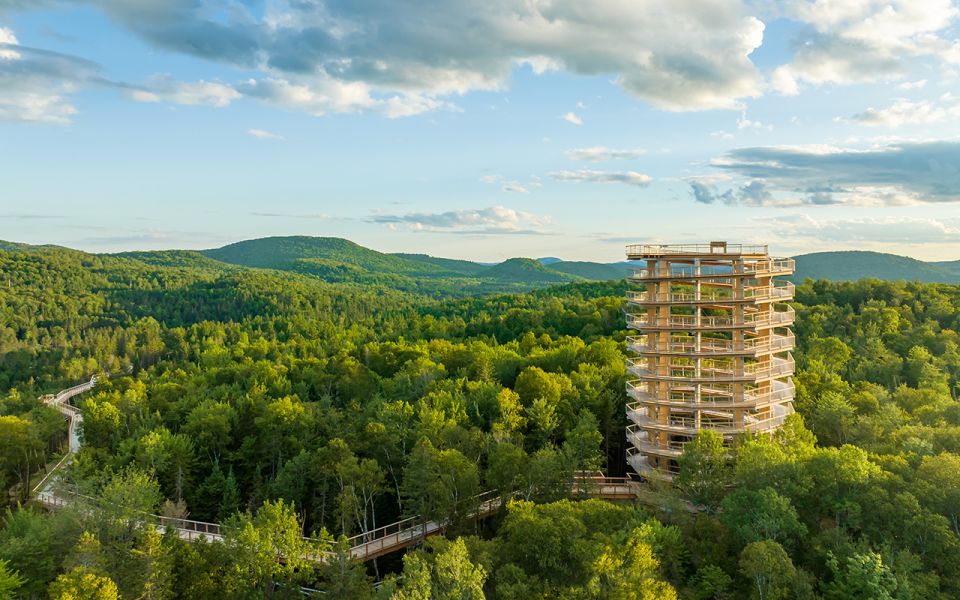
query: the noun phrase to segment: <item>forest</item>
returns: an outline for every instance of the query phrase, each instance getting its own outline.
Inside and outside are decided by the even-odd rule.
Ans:
[[[379,283],[330,282],[298,272],[240,267],[224,269],[174,255],[94,255],[58,248],[0,249],[0,482],[7,493],[0,531],[0,598],[102,599],[269,598],[524,599],[528,598],[693,599],[946,599],[960,597],[960,289],[958,285],[864,279],[853,282],[807,281],[797,287],[797,412],[773,438],[743,438],[731,449],[707,431],[686,448],[675,485],[650,483],[650,496],[635,503],[585,499],[568,485],[578,471],[624,475],[625,378],[624,282],[572,282],[523,293],[470,296],[423,293]],[[50,512],[30,500],[30,489],[65,452],[67,427],[60,413],[37,399],[99,374],[97,387],[73,400],[83,412],[82,447],[62,482],[80,496],[69,508]],[[351,558],[346,538],[412,515],[446,523],[445,534],[366,564]],[[157,527],[145,513],[221,523],[223,542],[188,542]],[[502,508],[488,519],[472,518],[476,495],[488,490],[503,498]]]

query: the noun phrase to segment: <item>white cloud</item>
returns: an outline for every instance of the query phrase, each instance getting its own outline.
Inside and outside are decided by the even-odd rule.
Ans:
[[[3,46],[14,46],[18,45],[18,41],[12,30],[8,28],[0,27],[0,60],[15,60],[20,58],[20,54],[13,48]]]
[[[411,231],[423,231],[478,234],[521,234],[536,235],[545,233],[540,229],[551,222],[551,218],[500,206],[494,206],[482,209],[470,209],[449,211],[437,213],[410,213],[402,215],[377,214],[371,217],[370,221],[382,224],[393,230],[398,225],[406,224]]]
[[[576,114],[572,112],[568,112],[561,116],[562,119],[572,124],[579,126],[583,124],[583,119]]]
[[[949,107],[940,106],[928,101],[913,102],[903,99],[898,99],[890,106],[880,109],[870,107],[866,111],[851,116],[849,120],[863,125],[896,127],[906,124],[919,124],[932,123],[943,119],[948,116],[960,116],[960,105]]]
[[[762,43],[764,26],[744,0],[647,0],[642,9],[622,0],[596,0],[586,9],[582,3],[569,1],[492,0],[481,4],[471,0],[449,0],[440,11],[435,4],[410,2],[330,2],[286,0],[267,1],[265,11],[254,11],[238,0],[137,0],[98,0],[97,4],[115,20],[157,47],[260,71],[256,79],[286,79],[294,85],[319,86],[313,77],[329,77],[343,84],[366,84],[374,96],[438,98],[478,90],[501,90],[507,88],[512,71],[518,64],[530,65],[535,73],[561,69],[579,75],[609,77],[630,94],[665,110],[694,110],[739,107],[741,99],[761,94],[761,78],[748,56]],[[402,108],[392,113],[400,117],[411,104],[397,99]]]
[[[783,5],[783,16],[808,23],[816,30],[814,34],[803,37],[792,62],[776,69],[771,76],[771,87],[782,94],[791,95],[797,93],[802,82],[818,85],[826,83],[848,84],[898,78],[907,72],[909,62],[919,57],[929,57],[950,63],[953,41],[943,37],[960,13],[953,0],[794,0]]]
[[[756,130],[765,129],[769,131],[773,129],[773,126],[768,124],[766,125],[759,121],[754,121],[747,118],[746,111],[743,111],[737,121],[737,130]]]
[[[224,107],[240,97],[239,92],[227,85],[221,83],[201,81],[195,82],[182,82],[177,84],[169,95],[170,100],[178,104],[189,105],[203,105],[217,107]]]
[[[925,218],[897,218],[893,217],[829,220],[817,220],[801,213],[770,218],[755,219],[776,235],[787,238],[817,242],[897,244],[927,244],[960,243],[960,228],[956,222]]]
[[[711,164],[741,182],[723,191],[715,182],[707,182],[700,178],[688,178],[694,198],[699,202],[754,206],[790,206],[844,204],[858,206],[894,206],[921,203],[960,202],[960,142],[946,141],[901,142],[864,150],[827,146],[765,147],[743,148],[732,150]]]
[[[928,82],[926,79],[920,79],[922,80],[903,82],[896,87],[901,90],[916,90],[924,88]]]
[[[534,177],[529,184],[525,184],[518,181],[506,180],[503,176],[496,174],[489,174],[481,177],[480,179],[483,183],[490,184],[501,184],[501,191],[509,193],[529,193],[529,187],[540,187],[539,178]]]
[[[0,121],[64,124],[68,124],[77,111],[67,97],[87,82],[98,78],[98,67],[93,63],[72,56],[20,46],[14,32],[7,28],[0,28]]]
[[[236,86],[237,90],[245,95],[279,107],[303,111],[316,116],[332,113],[347,113],[363,111],[379,112],[390,118],[405,117],[443,108],[456,109],[452,104],[419,94],[395,95],[384,98],[375,97],[373,88],[363,82],[344,82],[325,76],[312,78],[309,82],[270,78],[257,80],[251,79]]]
[[[558,181],[602,183],[621,183],[636,186],[646,186],[651,182],[651,178],[646,175],[632,171],[620,172],[597,171],[593,170],[582,169],[573,171],[565,170],[549,173],[551,177]]]
[[[566,152],[566,156],[572,160],[579,160],[593,162],[601,162],[618,159],[635,159],[645,154],[647,150],[639,149],[612,149],[604,147],[587,147],[589,148],[572,149]]]
[[[249,135],[258,139],[282,140],[286,139],[284,137],[274,133],[260,129],[254,128],[247,131],[248,135]]]
[[[148,79],[145,86],[138,88],[132,88],[127,91],[128,96],[139,102],[159,102],[164,101],[181,105],[200,105],[221,108],[228,106],[234,101],[241,97],[241,93],[229,85],[223,83],[201,80],[194,82],[177,81],[168,75],[156,75]]]

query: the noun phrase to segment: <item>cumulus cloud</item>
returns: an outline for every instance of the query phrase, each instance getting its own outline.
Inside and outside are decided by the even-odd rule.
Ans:
[[[646,186],[651,182],[651,178],[647,175],[632,171],[621,172],[599,171],[584,169],[579,170],[564,170],[550,173],[551,177],[558,181],[604,183],[621,183],[636,186]]]
[[[77,57],[20,45],[11,29],[0,28],[0,120],[67,124],[78,111],[70,101],[70,95],[85,88],[95,87],[112,89],[124,92],[128,97],[141,102],[169,102],[184,105],[200,105],[223,107],[241,97],[241,93],[226,83],[203,81],[181,82],[166,74],[148,78],[143,84],[133,85],[108,79],[101,75],[99,64]]]
[[[759,95],[762,81],[748,55],[762,43],[764,25],[750,11],[744,0],[691,0],[680,4],[671,0],[649,0],[642,10],[618,0],[597,0],[588,6],[574,1],[532,2],[525,0],[493,0],[481,4],[470,0],[450,0],[439,10],[435,4],[389,0],[354,2],[343,0],[273,0],[258,11],[242,0],[86,0],[102,8],[114,20],[156,47],[260,72],[254,78],[286,80],[293,86],[323,87],[330,78],[344,85],[361,84],[370,87],[372,98],[397,97],[395,116],[412,109],[404,97],[433,99],[478,90],[504,90],[516,65],[529,65],[535,73],[561,69],[579,75],[609,77],[629,93],[665,110],[694,110],[738,107],[741,99]]]
[[[8,28],[0,27],[0,60],[14,60],[20,58],[20,55],[16,48],[18,41],[13,31]]]
[[[523,185],[517,182],[506,182],[501,186],[501,190],[505,192],[524,193],[529,193],[529,190]]]
[[[509,193],[529,193],[531,187],[541,187],[539,177],[533,177],[529,183],[524,183],[517,181],[505,179],[503,176],[496,174],[488,174],[481,177],[480,181],[487,184],[500,184],[501,191]]]
[[[142,102],[159,102],[163,101],[181,105],[197,105],[221,108],[229,105],[242,96],[237,90],[227,84],[202,80],[191,82],[178,81],[168,75],[156,75],[147,79],[145,85],[126,89],[127,93],[132,99]]]
[[[274,133],[260,129],[254,128],[247,131],[248,135],[258,139],[277,140],[284,140],[284,137]]]
[[[802,82],[815,84],[832,83],[847,84],[901,77],[906,73],[908,64],[912,59],[929,56],[950,63],[954,41],[942,37],[960,13],[953,0],[796,0],[783,5],[783,16],[809,24],[814,30],[796,40],[794,61],[776,69],[771,76],[771,86],[782,94],[796,94]]]
[[[583,121],[581,117],[576,114],[572,112],[568,112],[561,116],[562,119],[574,125],[582,125]]]
[[[550,223],[550,218],[508,208],[501,206],[495,206],[482,209],[470,209],[431,213],[409,213],[402,215],[376,214],[369,221],[389,226],[406,225],[411,231],[423,231],[480,234],[519,234],[540,235],[545,233],[540,228]]]
[[[346,113],[363,111],[378,112],[390,118],[410,116],[443,108],[456,109],[451,103],[420,94],[400,94],[378,97],[370,86],[362,82],[344,82],[328,76],[316,76],[297,80],[281,78],[250,79],[235,86],[238,92],[268,104],[288,109],[306,112],[315,116],[320,116],[330,113]]]
[[[949,116],[955,117],[960,115],[960,104],[952,106],[942,106],[930,101],[922,101],[914,102],[904,99],[898,99],[890,106],[879,109],[871,107],[865,111],[851,116],[849,120],[863,125],[896,127],[906,124],[921,124],[939,121]]]
[[[9,121],[66,124],[77,111],[69,99],[69,95],[85,84],[101,81],[97,64],[73,56],[22,46],[12,30],[0,27],[0,121]]]
[[[935,244],[960,242],[960,228],[956,222],[924,218],[896,218],[892,217],[831,220],[816,220],[807,215],[794,214],[757,220],[776,235],[787,238],[823,242],[850,243],[858,242],[891,244],[896,243],[912,244],[921,243]]]
[[[867,150],[846,149],[828,146],[762,147],[735,149],[711,164],[745,183],[723,190],[717,182],[695,178],[688,179],[695,200],[702,203],[719,203],[759,206],[791,206],[823,204],[844,204],[870,206],[882,206],[960,201],[960,142],[936,141],[917,143],[900,143]]]
[[[898,85],[898,89],[903,90],[916,90],[924,88],[928,82],[925,78],[920,80],[904,82]]]
[[[620,150],[603,147],[587,147],[589,148],[573,149],[566,152],[566,156],[572,160],[576,160],[592,162],[601,162],[618,159],[636,159],[647,152],[642,149],[624,149]]]

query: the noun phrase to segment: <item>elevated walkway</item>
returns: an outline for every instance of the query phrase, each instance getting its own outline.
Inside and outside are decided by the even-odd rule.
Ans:
[[[95,505],[97,499],[58,489],[57,484],[63,467],[70,463],[80,444],[77,427],[82,420],[81,411],[66,402],[73,397],[90,390],[96,385],[96,377],[87,382],[62,391],[55,395],[40,398],[44,403],[57,409],[70,421],[70,450],[64,457],[32,491],[37,502],[51,509],[62,508],[73,504],[79,497]],[[420,543],[424,538],[443,532],[448,525],[419,517],[411,517],[349,538],[352,556],[359,561],[368,561]],[[571,495],[617,501],[636,500],[643,492],[642,483],[623,477],[606,477],[601,474],[578,475],[569,486]],[[153,523],[161,533],[171,529],[182,539],[188,541],[224,541],[224,536],[220,524],[148,514],[143,514],[143,523]],[[497,490],[489,490],[471,499],[475,509],[469,513],[468,518],[483,519],[497,513],[502,507],[503,499]],[[325,556],[309,556],[318,561],[323,561]]]

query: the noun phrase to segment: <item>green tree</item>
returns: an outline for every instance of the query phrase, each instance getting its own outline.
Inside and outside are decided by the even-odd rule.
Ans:
[[[9,563],[4,560],[0,560],[0,598],[6,599],[14,597],[16,591],[21,588],[24,583],[24,579],[20,576],[18,572],[9,568]]]
[[[354,600],[365,600],[374,597],[373,581],[367,574],[363,564],[359,562],[352,556],[349,542],[347,537],[342,535],[333,546],[332,551],[326,558],[318,570],[320,580],[319,589],[332,598],[341,598]]]
[[[301,523],[294,507],[281,501],[274,502],[266,501],[254,515],[246,514],[238,515],[224,524],[224,544],[231,561],[224,577],[224,590],[237,598],[250,598],[271,597],[285,590],[296,590],[300,584],[309,581],[318,557],[329,548],[330,544],[325,532],[318,541],[307,540],[303,536]]]
[[[487,577],[487,573],[483,566],[474,564],[471,560],[467,547],[461,537],[451,542],[441,542],[435,546],[437,551],[431,557],[420,551],[404,556],[404,568],[399,587],[393,595],[393,600],[481,600],[485,598],[483,587]]]
[[[118,600],[120,596],[116,584],[108,577],[97,574],[83,567],[77,567],[72,570],[59,576],[50,586],[49,593],[51,600]]]
[[[721,568],[711,564],[707,564],[699,568],[690,582],[690,589],[691,597],[695,600],[723,600],[729,597],[729,589],[733,581],[731,577]]]
[[[829,445],[840,446],[847,442],[855,417],[855,410],[851,403],[840,394],[828,390],[815,399],[809,420],[814,433],[821,442]]]
[[[928,456],[924,458],[917,472],[918,479],[921,484],[921,499],[931,508],[949,519],[955,534],[960,538],[960,455],[949,453],[943,453],[936,456]]]
[[[796,570],[790,558],[780,544],[771,540],[764,540],[748,544],[740,553],[740,572],[752,582],[754,596],[760,600],[775,600],[789,597],[790,591],[796,576]]]
[[[711,512],[717,508],[732,477],[732,471],[728,450],[724,447],[722,435],[713,431],[703,430],[692,440],[685,445],[683,453],[679,459],[679,472],[675,479],[676,484],[690,500],[705,507]]]
[[[569,431],[563,444],[563,452],[573,470],[598,471],[603,461],[600,449],[603,442],[603,435],[599,432],[596,417],[589,411],[583,410],[575,427]]]
[[[792,541],[805,535],[806,527],[800,522],[796,511],[789,499],[780,495],[772,488],[766,487],[759,490],[739,489],[725,497],[720,506],[720,519],[733,534],[741,545],[745,545],[766,539],[770,539],[789,546]]]
[[[33,465],[37,462],[38,453],[44,446],[35,434],[32,421],[15,416],[0,416],[0,484],[6,489],[3,475],[11,474],[19,483],[19,495],[21,499],[26,498],[29,491],[30,476]]]
[[[480,481],[477,466],[456,449],[438,451],[425,437],[416,447],[410,457],[408,465],[405,470],[403,491],[407,502],[408,512],[442,523],[453,523],[466,516],[475,508],[475,498],[479,492]]]
[[[646,600],[675,600],[677,596],[674,589],[669,583],[659,580],[659,562],[655,556],[652,548],[645,540],[645,535],[638,529],[633,532],[624,544],[606,545],[593,563],[591,576],[586,587],[591,597]]]
[[[879,554],[870,552],[853,554],[842,563],[835,557],[831,557],[827,562],[835,578],[827,585],[825,597],[829,600],[843,600],[851,598],[859,598],[875,600],[892,600],[897,597],[898,582]]]

